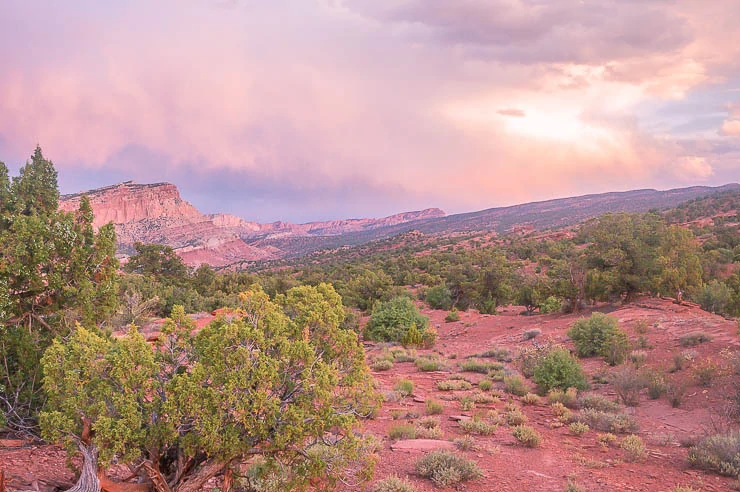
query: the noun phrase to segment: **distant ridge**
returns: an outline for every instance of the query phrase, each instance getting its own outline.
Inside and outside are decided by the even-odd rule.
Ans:
[[[425,234],[446,234],[479,231],[493,231],[500,234],[516,231],[525,233],[569,226],[609,212],[642,212],[672,208],[686,201],[725,192],[740,192],[740,184],[735,183],[717,187],[696,186],[662,191],[648,189],[587,195],[542,201],[447,216],[439,209],[406,212],[379,219],[353,219],[295,224],[280,221],[267,224],[251,222],[229,214],[204,215],[181,197],[175,185],[168,183],[140,184],[127,182],[61,197],[60,208],[67,210],[77,209],[81,195],[88,194],[95,216],[95,227],[112,221],[116,227],[121,255],[130,254],[136,241],[170,245],[191,265],[207,263],[215,267],[286,258],[297,258],[321,249],[360,245],[415,230]]]

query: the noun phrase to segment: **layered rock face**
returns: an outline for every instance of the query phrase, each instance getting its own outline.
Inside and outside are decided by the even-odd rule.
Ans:
[[[277,222],[266,224],[246,221],[236,216],[225,214],[204,215],[182,198],[176,186],[170,183],[138,184],[129,181],[115,185],[61,197],[60,208],[66,211],[76,211],[83,195],[89,196],[95,217],[94,226],[99,227],[109,222],[115,224],[120,254],[131,254],[135,242],[165,244],[173,247],[186,263],[194,266],[204,263],[219,267],[239,262],[268,260],[296,256],[336,243],[338,238],[355,233],[364,233],[419,220],[445,216],[439,209],[403,213],[380,219],[356,219],[296,224]],[[354,244],[358,239],[347,239]],[[328,243],[321,238],[332,239]],[[370,237],[362,241],[374,239]]]

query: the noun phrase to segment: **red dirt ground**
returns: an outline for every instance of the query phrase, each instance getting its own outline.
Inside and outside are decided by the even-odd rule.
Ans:
[[[672,491],[680,485],[704,491],[730,490],[732,480],[691,468],[686,465],[687,448],[679,446],[679,441],[705,434],[726,423],[721,417],[727,405],[727,396],[735,394],[728,356],[740,348],[737,323],[712,315],[692,306],[680,306],[666,300],[646,298],[625,306],[600,306],[601,310],[616,318],[633,343],[641,335],[635,331],[643,319],[648,330],[643,333],[650,345],[646,366],[666,371],[676,353],[691,351],[694,359],[674,375],[689,384],[679,408],[672,408],[666,398],[651,401],[643,391],[639,406],[624,410],[636,418],[640,426],[638,434],[646,443],[649,455],[640,462],[627,462],[619,446],[602,447],[598,441],[599,432],[590,430],[580,437],[572,434],[567,427],[551,428],[556,418],[545,399],[537,406],[520,405],[519,398],[504,393],[499,402],[478,405],[471,412],[462,412],[459,401],[441,399],[450,394],[437,390],[435,383],[459,372],[458,364],[467,357],[495,347],[507,348],[513,353],[533,343],[522,339],[522,332],[536,328],[542,331],[536,340],[541,343],[548,338],[572,348],[565,332],[580,315],[549,315],[519,316],[520,308],[510,307],[493,316],[463,311],[460,322],[444,323],[445,312],[424,310],[440,334],[433,350],[419,350],[418,354],[437,354],[446,366],[446,371],[420,372],[413,362],[395,363],[392,370],[374,373],[381,392],[390,392],[398,379],[407,378],[414,382],[414,395],[395,402],[384,403],[376,418],[364,424],[365,431],[376,436],[381,442],[375,482],[391,474],[408,477],[418,491],[442,490],[414,473],[414,462],[423,452],[391,450],[392,441],[388,436],[389,428],[402,420],[393,420],[391,412],[399,410],[424,415],[424,400],[430,398],[441,401],[445,408],[440,418],[445,441],[464,436],[457,423],[448,417],[455,415],[469,415],[494,409],[503,414],[507,401],[519,405],[529,421],[544,437],[539,448],[529,449],[517,445],[509,427],[501,425],[492,436],[476,437],[476,449],[460,453],[477,462],[486,475],[482,478],[465,484],[460,489],[470,491],[564,491],[570,479],[586,491]],[[48,484],[71,482],[73,475],[65,466],[65,453],[55,446],[3,447],[0,443],[0,467],[5,469],[10,491],[38,480],[41,491]],[[710,388],[701,387],[694,380],[692,366],[709,357],[723,369]],[[710,333],[714,340],[695,347],[682,347],[678,341],[681,336],[696,331]],[[599,357],[581,360],[589,375],[608,373],[611,369]],[[609,385],[594,384],[592,390],[616,400],[616,395]],[[368,358],[372,359],[381,353],[383,346],[367,345]],[[459,373],[474,384],[485,377],[481,373]],[[358,490],[373,490],[371,482]],[[516,363],[506,363],[507,368],[516,369]],[[501,389],[502,383],[495,383],[494,388]]]

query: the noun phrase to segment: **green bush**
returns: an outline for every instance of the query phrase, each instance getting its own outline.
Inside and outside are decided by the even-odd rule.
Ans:
[[[427,415],[433,415],[442,414],[444,410],[443,404],[438,401],[429,399],[425,401],[425,411]]]
[[[560,311],[561,307],[561,301],[557,298],[553,296],[549,296],[544,302],[540,304],[539,309],[541,314],[545,314],[554,313]]]
[[[444,368],[444,364],[438,359],[434,357],[424,356],[426,357],[420,357],[416,359],[415,363],[417,367],[420,371],[427,372],[436,371],[440,370]]]
[[[702,469],[713,471],[722,475],[735,477],[740,479],[740,431],[733,431],[727,434],[718,434],[707,437],[689,450],[688,455],[688,461],[691,466]]]
[[[474,372],[483,374],[487,374],[489,371],[502,369],[503,366],[499,363],[495,362],[488,362],[480,361],[473,359],[469,359],[459,364],[461,372]]]
[[[543,392],[558,388],[559,389],[576,388],[580,390],[586,389],[587,385],[587,380],[582,368],[577,359],[574,358],[567,349],[561,348],[556,348],[551,351],[543,358],[538,361],[534,368],[533,380]]]
[[[493,385],[492,381],[488,379],[482,379],[478,384],[478,388],[483,391],[487,391],[491,389]]]
[[[414,425],[409,423],[398,423],[400,424],[395,424],[390,427],[388,433],[390,438],[395,440],[404,439],[416,439],[416,429]]]
[[[447,314],[445,318],[445,322],[456,322],[460,320],[459,311],[458,313],[457,309],[453,309]]]
[[[400,393],[404,396],[409,396],[413,393],[414,385],[413,381],[408,379],[401,379],[394,385],[394,390]]]
[[[450,487],[455,486],[463,482],[479,478],[483,476],[482,472],[475,462],[466,459],[454,453],[447,451],[441,450],[431,452],[425,455],[416,461],[415,466],[417,473],[423,477],[428,478],[436,485],[440,487]]]
[[[377,303],[373,308],[369,319],[365,327],[364,334],[365,338],[369,340],[387,342],[401,342],[405,339],[418,345],[422,344],[421,338],[428,328],[428,318],[420,314],[412,300],[407,297],[396,297],[388,301]],[[409,334],[413,326],[419,334],[419,338],[412,333],[413,340],[409,340]]]
[[[617,365],[624,361],[629,349],[629,343],[626,334],[619,328],[615,319],[600,313],[593,313],[591,317],[578,320],[568,331],[568,335],[574,342],[578,355],[582,357],[603,356],[610,365]]]
[[[527,387],[524,381],[521,377],[517,375],[510,376],[504,377],[504,387],[505,391],[516,396],[524,396],[529,392]]]
[[[451,291],[443,284],[437,286],[431,287],[426,290],[424,299],[431,309],[449,310],[453,307],[453,303]]]

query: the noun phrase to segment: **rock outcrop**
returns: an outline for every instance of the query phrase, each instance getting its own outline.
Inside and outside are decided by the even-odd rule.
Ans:
[[[165,244],[173,247],[186,263],[194,266],[204,263],[219,267],[239,262],[258,261],[298,256],[303,253],[336,243],[337,239],[348,234],[369,232],[404,223],[445,216],[440,209],[430,209],[417,212],[408,212],[379,219],[355,219],[293,224],[288,222],[256,223],[228,214],[204,215],[182,198],[176,186],[169,183],[137,184],[130,181],[115,185],[61,197],[60,208],[67,211],[77,210],[82,195],[89,196],[95,217],[94,226],[99,227],[109,222],[115,225],[121,255],[132,254],[134,242]],[[321,238],[331,238],[331,244]]]

